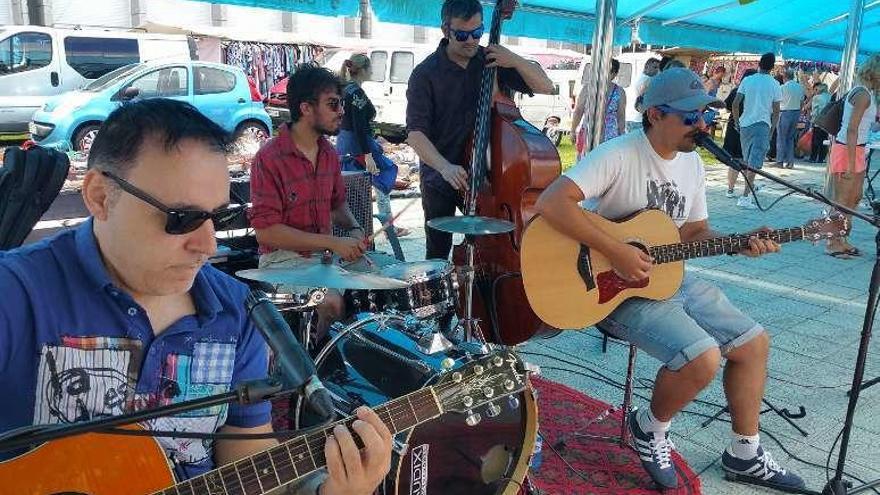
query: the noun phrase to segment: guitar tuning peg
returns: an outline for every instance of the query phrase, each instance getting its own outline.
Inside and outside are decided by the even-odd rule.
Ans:
[[[495,418],[496,417],[500,414],[502,410],[501,407],[494,403],[490,403],[487,407],[486,412],[487,417],[491,418]]]
[[[465,421],[467,425],[473,427],[480,423],[482,418],[480,414],[472,411],[468,411],[468,414]]]
[[[520,403],[519,399],[515,396],[511,395],[512,396],[508,396],[507,403],[508,401],[508,407],[512,410],[516,410],[520,407]]]

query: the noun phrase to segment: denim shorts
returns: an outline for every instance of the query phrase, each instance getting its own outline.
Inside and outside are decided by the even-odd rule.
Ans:
[[[770,126],[764,122],[757,122],[740,129],[740,135],[743,158],[746,164],[755,169],[761,169],[765,158],[770,148]]]
[[[639,298],[630,299],[617,308],[600,326],[615,337],[634,343],[637,347],[662,362],[669,370],[676,371],[708,350],[718,347],[723,355],[749,341],[763,332],[764,328],[733,305],[717,287],[686,272],[681,287],[671,299],[656,301]]]

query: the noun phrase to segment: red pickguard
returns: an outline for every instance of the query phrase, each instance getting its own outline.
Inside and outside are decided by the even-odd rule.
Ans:
[[[624,290],[634,288],[645,288],[649,283],[649,278],[634,282],[629,282],[619,277],[616,272],[611,271],[600,272],[597,278],[597,286],[599,293],[599,303],[604,304],[612,299]]]

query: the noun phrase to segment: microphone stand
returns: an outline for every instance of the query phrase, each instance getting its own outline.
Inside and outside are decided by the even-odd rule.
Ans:
[[[4,452],[37,445],[49,441],[86,433],[99,431],[145,421],[159,417],[170,416],[193,410],[234,402],[244,405],[251,404],[291,393],[293,391],[282,391],[282,382],[274,377],[240,383],[231,391],[150,409],[88,421],[80,422],[69,425],[36,425],[26,428],[17,435],[14,430],[0,438],[0,452]]]
[[[876,480],[852,489],[852,482],[843,479],[847,454],[856,408],[862,388],[866,362],[871,336],[875,312],[878,302],[878,288],[880,288],[880,219],[876,216],[869,216],[839,204],[820,193],[802,187],[758,169],[753,168],[729,155],[709,138],[700,136],[696,140],[698,145],[707,150],[726,165],[740,172],[752,172],[763,177],[831,207],[837,211],[844,212],[862,220],[873,226],[877,231],[875,238],[875,260],[871,276],[857,359],[851,386],[839,453],[834,477],[828,481],[822,491],[822,495],[839,495],[856,494],[880,485],[880,480]]]

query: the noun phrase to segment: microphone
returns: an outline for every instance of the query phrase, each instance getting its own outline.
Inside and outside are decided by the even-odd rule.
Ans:
[[[716,144],[709,134],[700,132],[693,138],[697,145],[705,149],[723,163],[737,171],[748,170],[749,167],[734,157],[728,152]]]
[[[289,326],[263,291],[254,289],[247,296],[246,305],[249,316],[274,353],[276,362],[284,388],[296,390],[315,413],[326,419],[334,416],[334,406],[331,396],[317,376],[314,363],[298,340],[294,336]]]

